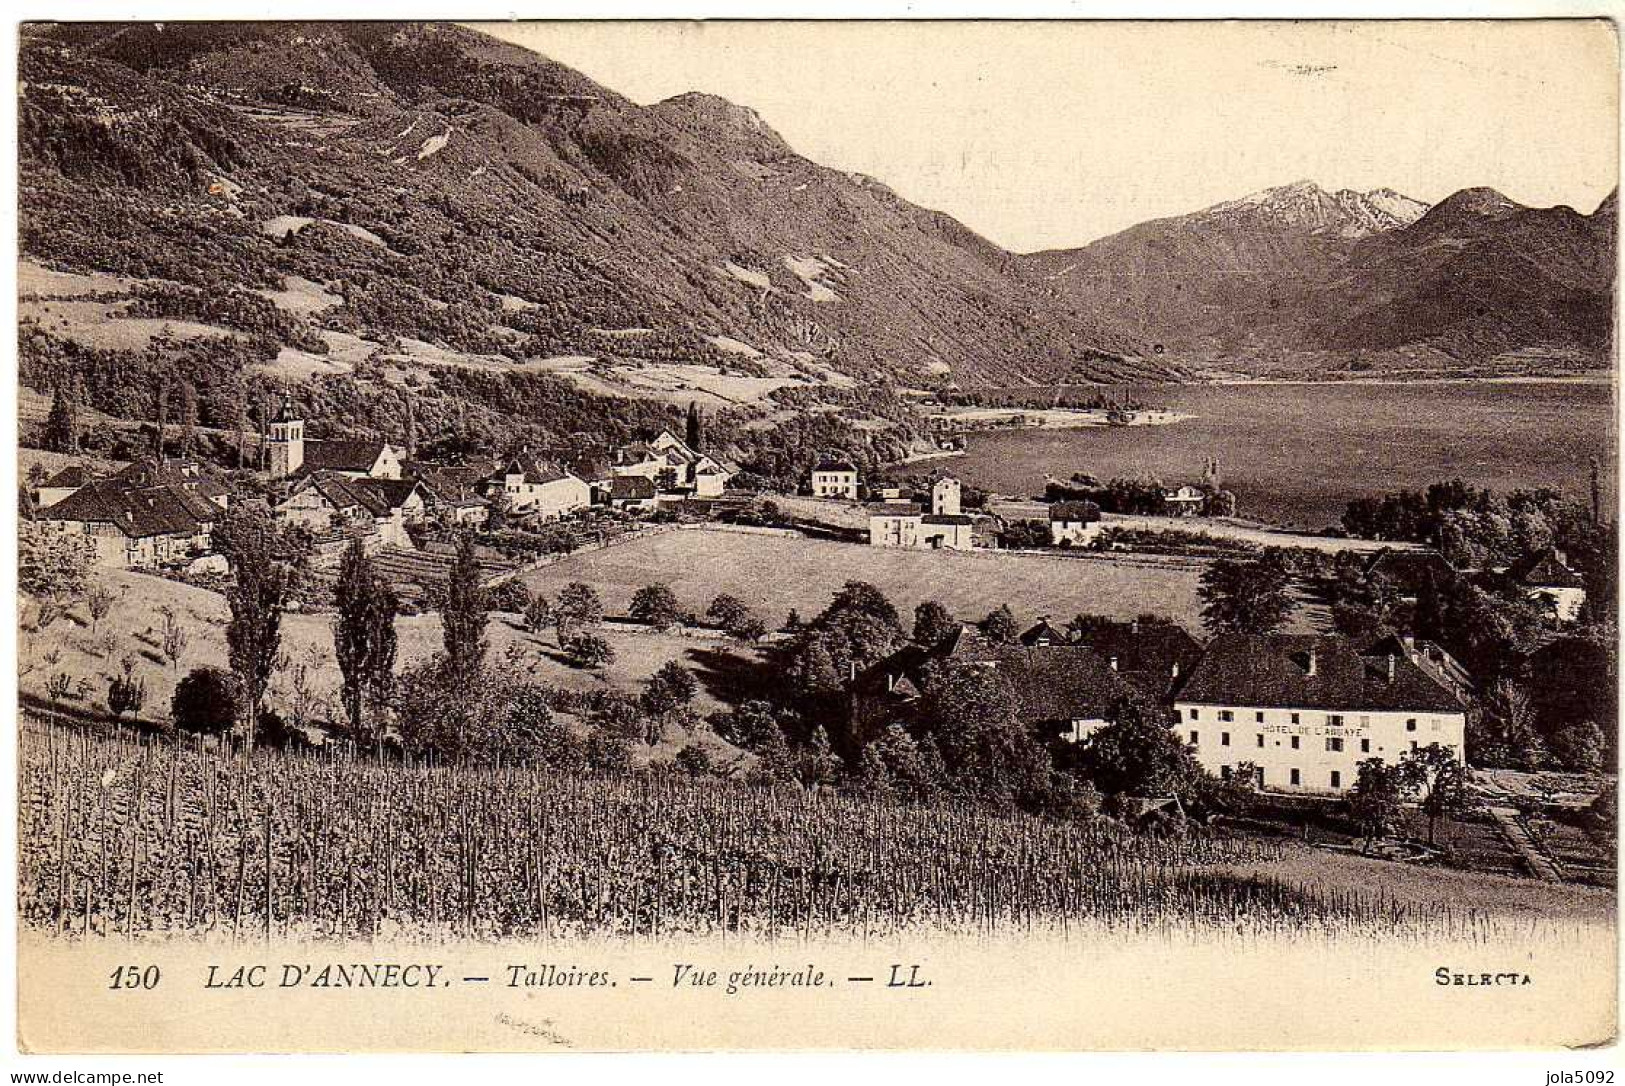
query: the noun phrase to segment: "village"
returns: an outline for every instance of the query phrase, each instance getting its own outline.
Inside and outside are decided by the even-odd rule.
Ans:
[[[92,568],[133,576],[222,591],[231,569],[214,536],[233,511],[256,510],[302,548],[308,573],[289,606],[319,620],[347,553],[364,553],[398,598],[403,622],[432,621],[465,544],[494,609],[549,608],[545,591],[592,592],[611,639],[558,634],[559,681],[590,695],[609,684],[632,692],[692,660],[694,639],[738,632],[726,599],[749,615],[743,653],[758,658],[801,637],[803,619],[869,577],[916,610],[915,635],[851,657],[831,733],[850,760],[896,723],[919,727],[934,701],[930,684],[945,669],[997,671],[1015,695],[1015,721],[1040,743],[1081,752],[1131,704],[1146,707],[1206,775],[1262,795],[1344,801],[1356,795],[1369,759],[1407,768],[1429,793],[1467,751],[1474,676],[1438,642],[1391,624],[1340,630],[1313,592],[1283,606],[1282,622],[1217,628],[1195,609],[1215,562],[1240,567],[1259,528],[1234,529],[1215,460],[1201,482],[1134,494],[1130,513],[1102,512],[1112,497],[1087,475],[1050,483],[1044,501],[966,492],[960,481],[942,469],[911,481],[866,478],[853,460],[832,452],[813,462],[797,495],[736,488],[737,464],[705,450],[703,416],[691,405],[682,437],[668,429],[623,446],[515,450],[455,463],[431,462],[382,439],[307,439],[304,420],[287,400],[266,427],[253,490],[228,485],[225,474],[195,459],[157,456],[105,472],[84,461],[32,472],[24,506],[39,533],[89,547]],[[1585,599],[1581,578],[1552,547],[1510,568],[1466,573],[1426,547],[1268,536],[1263,537],[1408,604],[1452,578],[1473,576],[1521,591],[1555,631],[1579,618]],[[759,754],[688,718],[689,727],[656,728],[647,757],[684,755],[720,772],[743,772]],[[1492,808],[1503,812],[1505,842],[1529,871],[1555,870],[1507,811],[1528,802],[1527,782],[1491,772]],[[93,691],[55,682],[46,665],[40,703],[95,702]],[[704,691],[698,703],[737,714],[738,691]],[[319,713],[303,711],[302,743],[327,737]],[[609,579],[595,564],[647,547]],[[683,611],[672,586],[698,603],[716,596],[705,616]],[[648,599],[659,597],[671,615],[651,619]],[[322,658],[320,642],[304,648],[311,664]],[[625,631],[658,626],[639,642]],[[1021,627],[1011,606],[1032,610]]]

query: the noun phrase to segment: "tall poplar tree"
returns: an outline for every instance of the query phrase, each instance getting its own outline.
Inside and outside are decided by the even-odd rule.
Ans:
[[[386,702],[391,691],[397,648],[397,636],[394,622],[399,606],[395,593],[379,576],[358,536],[343,555],[334,592],[338,613],[334,628],[335,653],[342,677],[341,698],[353,737],[379,739],[379,730],[366,728],[365,709],[368,699],[377,705]]]

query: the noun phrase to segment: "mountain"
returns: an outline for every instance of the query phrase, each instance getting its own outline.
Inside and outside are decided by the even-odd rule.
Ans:
[[[1080,249],[1032,254],[1030,265],[1082,304],[1157,346],[1163,355],[1193,368],[1319,376],[1365,372],[1472,373],[1606,365],[1609,358],[1614,254],[1614,197],[1588,217],[1567,208],[1529,209],[1490,189],[1466,189],[1431,207],[1387,189],[1330,192],[1300,181],[1182,216],[1144,223]]]
[[[1133,337],[1028,273],[1023,263],[944,214],[915,206],[872,179],[822,167],[797,153],[751,110],[698,92],[643,107],[554,61],[461,27],[437,24],[325,23],[28,26],[22,38],[21,168],[27,192],[21,231],[23,253],[59,271],[108,273],[217,291],[286,292],[291,281],[318,284],[337,304],[293,313],[283,347],[346,334],[371,345],[402,339],[454,354],[525,362],[556,357],[594,359],[590,387],[628,388],[623,370],[685,362],[838,390],[858,380],[925,386],[1145,380],[1177,374]]]

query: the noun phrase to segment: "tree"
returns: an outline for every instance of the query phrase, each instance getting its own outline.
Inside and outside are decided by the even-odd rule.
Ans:
[[[951,613],[946,606],[936,600],[926,600],[917,605],[914,612],[913,639],[922,646],[933,647],[943,641],[955,628],[956,624]]]
[[[1369,852],[1371,844],[1377,839],[1390,833],[1399,821],[1406,790],[1405,775],[1398,765],[1392,765],[1379,758],[1369,758],[1358,763],[1356,783],[1347,801],[1349,815],[1357,823],[1363,838],[1362,851]]]
[[[714,763],[709,751],[695,744],[691,743],[681,748],[674,757],[676,767],[693,777],[702,777],[714,773]]]
[[[674,660],[670,660],[650,676],[640,697],[641,707],[651,715],[663,715],[690,704],[698,691],[698,685],[692,673]]]
[[[604,612],[602,601],[595,590],[591,586],[581,582],[571,582],[561,590],[554,609],[557,632],[561,643],[569,641],[575,631],[597,625],[602,620]]]
[[[341,697],[352,737],[359,741],[369,737],[381,741],[381,730],[366,728],[365,703],[384,704],[389,700],[397,650],[395,620],[399,607],[395,592],[380,579],[359,538],[353,539],[342,559],[334,591],[337,614],[333,628],[336,659],[341,673]]]
[[[188,380],[182,379],[180,383],[180,420],[181,432],[179,442],[179,456],[189,459],[194,456],[196,450],[197,430],[199,419],[199,406],[197,393],[194,385]]]
[[[671,588],[664,584],[652,584],[639,589],[633,596],[628,610],[631,618],[663,631],[677,624],[681,617],[678,602]]]
[[[237,682],[233,675],[212,667],[202,667],[193,670],[177,684],[172,701],[171,712],[175,725],[179,730],[200,735],[219,735],[229,730],[243,711]]]
[[[1600,771],[1607,761],[1607,739],[1602,729],[1594,720],[1580,720],[1562,727],[1553,735],[1550,744],[1553,754],[1564,767],[1572,771],[1590,773]]]
[[[21,522],[18,529],[19,551],[19,587],[34,596],[59,602],[79,596],[84,590],[93,555],[90,541],[82,535],[70,535],[52,530],[36,522]]]
[[[1125,700],[1112,707],[1109,722],[1092,734],[1077,755],[1080,770],[1104,794],[1148,797],[1173,795],[1189,803],[1202,785],[1204,775],[1191,750],[1160,717],[1157,707]]]
[[[948,661],[935,661],[928,665],[923,680],[926,692],[923,715],[953,780],[965,791],[1001,805],[1025,805],[1047,789],[1051,760],[1019,720],[1016,694],[1004,671]]]
[[[294,577],[278,556],[280,544],[274,526],[260,513],[234,511],[221,526],[220,547],[230,562],[234,578],[226,596],[231,616],[227,628],[228,659],[235,677],[245,724],[245,750],[254,749],[259,715],[269,682],[280,662],[281,616]]]
[[[135,660],[133,656],[126,655],[122,661],[122,675],[113,677],[110,682],[108,697],[108,707],[115,717],[121,717],[127,712],[138,714],[145,702],[146,690],[144,680],[134,677]]]
[[[533,764],[564,772],[579,772],[587,767],[587,755],[583,743],[566,723],[557,718],[553,712],[545,691],[536,687],[528,687],[518,693],[508,710],[501,736],[501,743],[505,761]]]
[[[1408,793],[1420,794],[1419,806],[1429,819],[1428,842],[1431,847],[1435,842],[1438,821],[1466,811],[1470,805],[1466,784],[1467,776],[1465,767],[1453,750],[1437,743],[1431,743],[1426,746],[1404,753],[1399,764],[1402,786]]]
[[[696,402],[691,401],[688,407],[686,419],[686,443],[694,452],[700,452],[703,447],[703,436],[701,418]]]
[[[589,633],[581,633],[569,639],[565,647],[571,662],[584,669],[598,670],[610,665],[615,660],[615,653],[612,646],[601,636]]]
[[[188,643],[188,634],[179,622],[173,608],[165,605],[158,609],[163,618],[163,625],[160,643],[161,651],[174,670],[178,671],[178,665]]]
[[[1020,632],[1015,617],[1008,604],[1001,604],[998,608],[990,612],[980,623],[981,632],[994,644],[1008,644],[1016,641]]]
[[[475,675],[483,664],[487,647],[484,635],[488,619],[486,592],[484,588],[473,535],[463,534],[458,542],[456,558],[449,577],[446,597],[442,612],[443,642],[447,667],[453,680]]]
[[[92,631],[94,635],[99,629],[99,624],[110,612],[117,598],[116,594],[104,586],[98,585],[89,591],[86,597],[86,606],[92,622]]]
[[[74,396],[67,386],[67,381],[59,381],[53,391],[52,403],[47,417],[43,438],[45,449],[61,453],[79,453],[79,432]]]
[[[712,602],[706,612],[706,618],[738,640],[752,642],[759,640],[767,634],[766,623],[742,601],[732,595],[720,594]]]
[[[533,633],[539,633],[553,622],[553,607],[550,601],[543,595],[539,593],[532,597],[523,614],[524,626]]]
[[[1216,633],[1234,632],[1256,634],[1269,634],[1277,631],[1285,624],[1294,607],[1289,591],[1290,577],[1281,563],[1266,559],[1250,560],[1218,559],[1204,572],[1200,580],[1199,595],[1204,603],[1201,612],[1205,627]]]

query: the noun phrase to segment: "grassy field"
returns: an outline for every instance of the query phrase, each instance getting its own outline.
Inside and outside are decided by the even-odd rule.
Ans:
[[[96,577],[120,597],[94,632],[82,604],[42,632],[22,634],[20,689],[25,698],[44,702],[47,677],[59,671],[92,680],[87,698],[62,703],[72,711],[104,712],[108,683],[125,655],[133,655],[148,691],[143,717],[166,717],[176,681],[192,668],[202,666],[226,667],[225,628],[229,613],[223,596],[199,588],[134,572],[106,571]],[[740,653],[748,659],[756,650],[698,635],[656,632],[640,627],[606,622],[601,632],[615,650],[616,660],[601,672],[587,672],[564,661],[552,630],[538,636],[522,629],[515,615],[492,614],[487,631],[491,658],[499,658],[515,645],[522,664],[535,679],[560,688],[583,691],[608,687],[635,692],[646,678],[668,661],[676,660],[694,671],[701,684],[694,705],[702,716],[721,707],[733,691]],[[324,712],[337,715],[339,675],[333,652],[331,614],[290,614],[283,621],[283,650],[291,664],[273,680],[269,702],[275,707],[288,705],[292,666],[314,662],[312,686],[329,703]],[[439,616],[431,614],[398,619],[398,669],[427,659],[442,646]],[[162,622],[160,607],[171,607],[189,635],[178,669],[170,667],[161,656]],[[667,757],[690,738],[674,732],[653,749],[637,745],[640,756]],[[728,761],[734,756],[733,749],[708,733],[696,738]],[[111,653],[99,642],[111,639]]]
[[[635,590],[654,581],[669,584],[684,607],[702,611],[718,593],[734,594],[758,610],[771,626],[782,621],[790,608],[806,619],[822,610],[845,581],[857,579],[875,583],[906,616],[921,600],[938,599],[959,617],[979,618],[1006,601],[1024,623],[1044,614],[1063,621],[1082,611],[1127,619],[1149,611],[1198,627],[1196,587],[1203,563],[1179,559],[1071,558],[893,549],[798,538],[715,531],[677,531],[602,550],[583,553],[521,576],[533,590],[554,594],[568,582],[581,580],[596,587],[612,612],[626,609]]]

